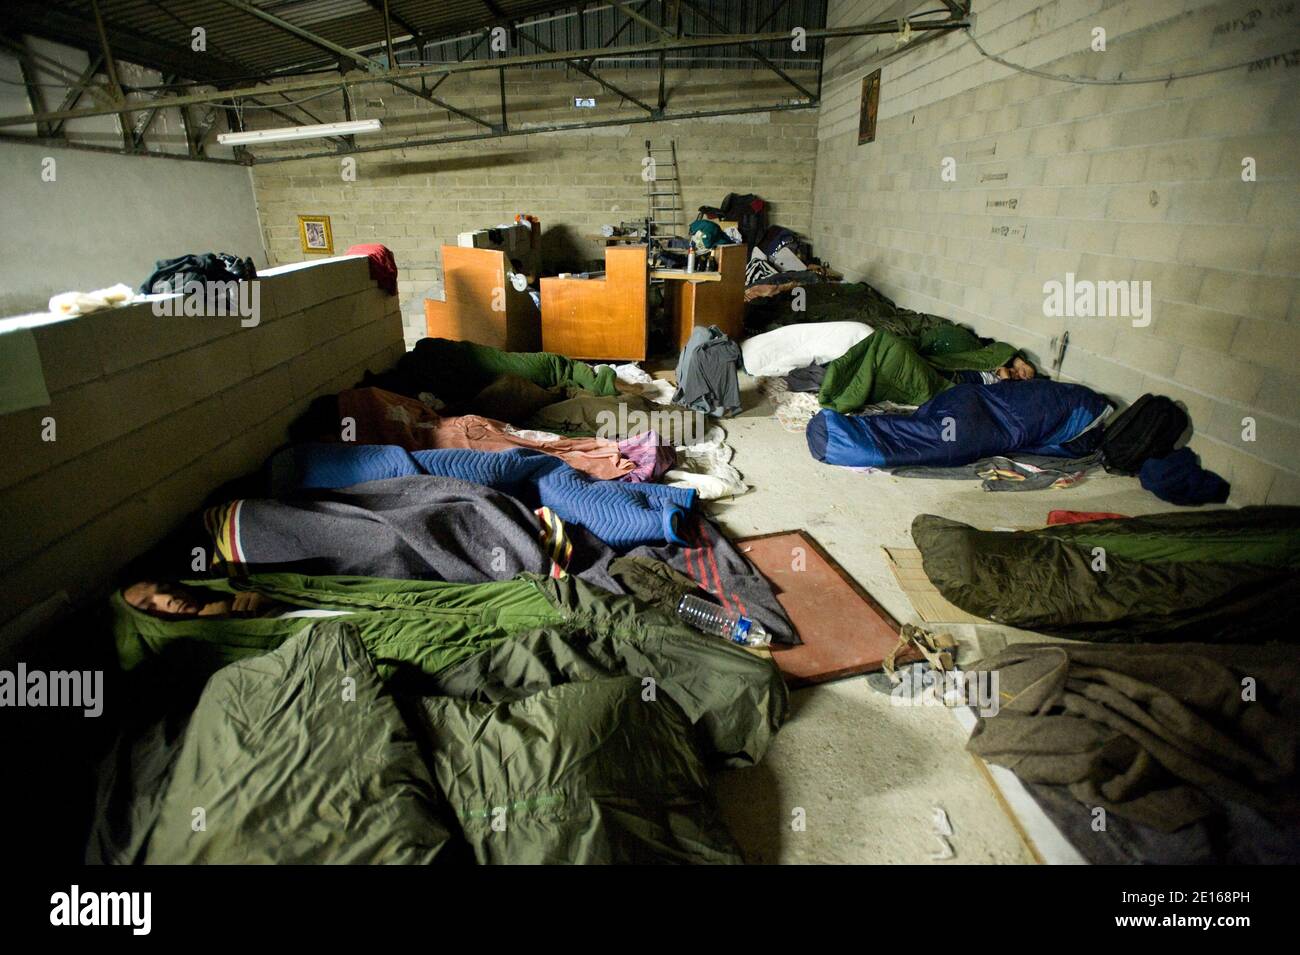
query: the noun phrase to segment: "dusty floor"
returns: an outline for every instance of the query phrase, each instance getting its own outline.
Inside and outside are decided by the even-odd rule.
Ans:
[[[760,766],[720,774],[718,788],[726,818],[751,863],[928,863],[937,846],[929,820],[934,806],[942,806],[952,823],[955,859],[941,863],[1032,863],[1032,856],[964,746],[965,737],[952,713],[938,706],[898,706],[859,677],[793,692],[791,718]],[[1169,509],[1131,479],[1096,473],[1072,490],[1000,493],[983,492],[977,482],[928,481],[856,472],[817,463],[809,454],[803,434],[784,431],[752,380],[742,375],[746,411],[724,424],[736,453],[733,461],[753,490],[710,509],[732,538],[803,527],[901,622],[920,622],[883,558],[882,546],[912,547],[909,525],[918,513],[935,513],[983,527],[1042,525],[1050,509],[1103,510],[1135,515]],[[983,637],[996,641],[1009,635],[1002,628],[981,628]],[[791,826],[799,809],[807,823],[801,832]]]

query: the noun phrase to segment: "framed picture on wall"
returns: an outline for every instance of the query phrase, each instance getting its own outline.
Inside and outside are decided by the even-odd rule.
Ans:
[[[869,143],[875,140],[881,77],[881,70],[877,70],[863,78],[861,106],[858,141],[859,145]]]
[[[333,254],[333,242],[329,216],[308,216],[298,215],[298,222],[302,252],[307,253],[316,253]]]

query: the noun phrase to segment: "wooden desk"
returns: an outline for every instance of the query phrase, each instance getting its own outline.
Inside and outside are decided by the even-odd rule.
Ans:
[[[743,244],[716,246],[712,251],[718,261],[718,272],[688,273],[681,270],[656,270],[665,280],[665,300],[673,325],[678,349],[684,347],[695,327],[716,325],[733,340],[739,340],[743,331],[745,275],[749,252]]]
[[[691,282],[722,281],[722,275],[718,272],[688,272],[683,269],[658,269],[650,271],[650,278],[655,279],[668,279]]]
[[[648,352],[648,255],[646,246],[609,246],[605,251],[605,277],[588,279],[545,277],[540,280],[542,305],[542,349],[573,358],[604,360],[645,360]]]
[[[538,351],[541,347],[541,322],[538,310],[529,293],[516,291],[507,278],[508,264],[505,251],[442,245],[445,301],[425,299],[426,329],[428,336],[475,342],[510,351]]]

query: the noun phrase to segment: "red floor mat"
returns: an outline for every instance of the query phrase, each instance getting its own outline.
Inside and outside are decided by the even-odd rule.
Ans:
[[[757,536],[734,541],[739,549],[771,583],[804,644],[795,648],[773,644],[773,657],[791,687],[815,684],[881,669],[884,657],[898,644],[899,624],[804,531],[792,531]],[[920,656],[912,649],[898,656],[901,663]]]

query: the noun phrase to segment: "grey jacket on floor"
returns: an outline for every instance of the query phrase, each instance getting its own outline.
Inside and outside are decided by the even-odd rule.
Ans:
[[[672,402],[715,416],[727,416],[740,411],[738,373],[742,360],[741,349],[716,326],[700,326],[695,328],[681,354],[676,370],[678,386]]]

